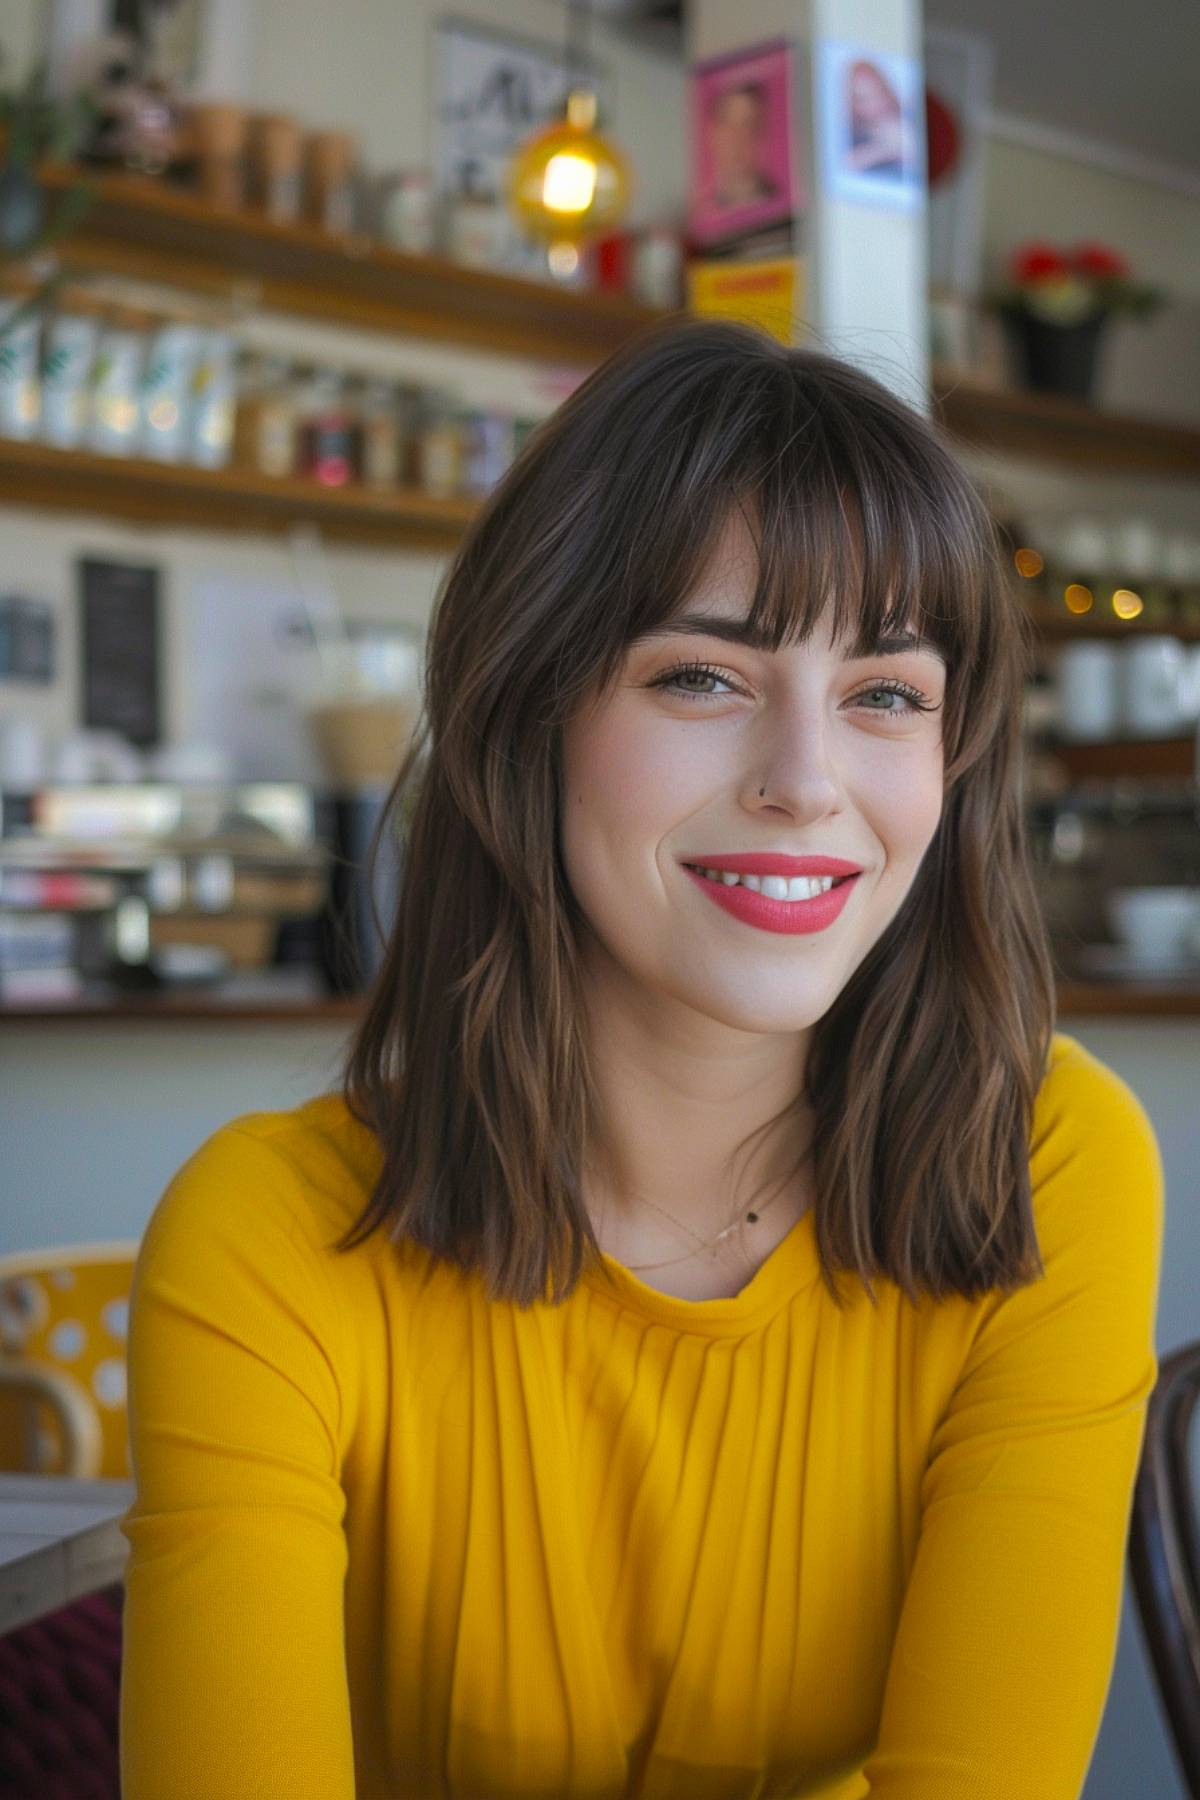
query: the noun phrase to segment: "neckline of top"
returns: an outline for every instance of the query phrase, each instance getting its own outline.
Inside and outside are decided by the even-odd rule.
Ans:
[[[703,1335],[718,1336],[740,1333],[765,1322],[820,1275],[820,1265],[815,1233],[815,1212],[811,1206],[804,1211],[736,1295],[695,1300],[668,1294],[645,1282],[611,1254],[601,1249],[599,1263],[588,1263],[582,1274],[592,1290],[654,1322]]]

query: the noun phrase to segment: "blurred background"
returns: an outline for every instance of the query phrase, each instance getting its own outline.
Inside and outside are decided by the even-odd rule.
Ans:
[[[242,1111],[289,1106],[327,1087],[375,967],[405,845],[399,820],[368,880],[364,853],[420,706],[424,635],[446,558],[528,435],[625,336],[667,311],[729,315],[855,361],[944,425],[1002,525],[1014,590],[1037,624],[1038,661],[1023,703],[1026,815],[1058,970],[1060,1023],[1129,1080],[1152,1114],[1167,1168],[1168,1218],[1159,1332],[1163,1346],[1197,1336],[1200,979],[1200,117],[1190,91],[1196,17],[1170,0],[1036,6],[1033,0],[808,0],[458,0],[450,12],[426,0],[3,0],[0,4],[0,1137],[4,1143],[0,1253],[137,1238],[169,1176],[213,1128]],[[1183,1795],[1128,1596],[1118,1663],[1085,1800]],[[118,1326],[99,1407],[124,1405]]]

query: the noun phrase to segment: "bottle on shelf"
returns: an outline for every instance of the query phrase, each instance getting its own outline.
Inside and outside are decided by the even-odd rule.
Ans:
[[[232,333],[224,326],[201,329],[192,378],[192,410],[189,438],[190,459],[202,467],[217,468],[227,465],[232,451],[236,395],[236,361],[237,345]]]
[[[39,370],[42,319],[37,306],[26,309],[34,291],[33,283],[18,283],[10,278],[0,296],[0,417],[0,435],[20,439],[31,439],[38,435],[41,405]]]
[[[194,318],[164,318],[149,337],[143,369],[140,402],[139,453],[153,460],[172,462],[184,461],[190,454],[192,417],[191,392],[197,363],[203,351],[203,330]]]
[[[430,388],[423,391],[420,422],[417,433],[415,472],[418,486],[435,497],[450,497],[460,493],[462,481],[463,447],[459,410],[454,396],[448,389]]]
[[[87,442],[90,449],[107,455],[134,455],[138,451],[141,435],[142,378],[150,335],[158,320],[141,308],[118,305],[110,307],[98,341],[92,371]]]
[[[395,384],[386,377],[364,373],[356,378],[352,391],[352,403],[358,415],[361,438],[361,477],[366,484],[374,488],[395,488],[400,478],[402,442]]]
[[[95,297],[80,287],[61,288],[55,309],[46,321],[42,339],[40,439],[59,448],[76,448],[84,442],[88,430],[91,374],[99,339],[104,307]]]
[[[280,355],[246,347],[239,352],[233,459],[242,466],[274,477],[288,477],[295,472],[297,456],[297,409],[289,359]]]
[[[308,371],[301,398],[298,439],[300,473],[328,487],[340,487],[359,479],[361,436],[356,419],[347,401],[344,376],[338,369],[318,364]]]

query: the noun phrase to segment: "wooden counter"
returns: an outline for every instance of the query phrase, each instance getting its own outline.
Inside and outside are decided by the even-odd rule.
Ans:
[[[97,989],[78,999],[58,1002],[0,1001],[0,1024],[72,1024],[141,1021],[188,1021],[226,1024],[345,1023],[347,1030],[364,1011],[361,996],[330,996],[302,972],[278,971],[211,989],[184,990],[137,996]],[[1060,980],[1057,1007],[1062,1018],[1102,1015],[1142,1017],[1200,1016],[1200,977],[1157,981],[1106,981]]]

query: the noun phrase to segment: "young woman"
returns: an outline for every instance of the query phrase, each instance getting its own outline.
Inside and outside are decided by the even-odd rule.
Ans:
[[[1055,1025],[1053,972],[1027,858],[1020,789],[1020,709],[1032,643],[988,510],[935,428],[864,372],[731,323],[674,320],[639,337],[595,371],[529,442],[451,561],[430,626],[422,724],[392,793],[406,848],[397,917],[338,1091],[223,1125],[177,1173],[150,1219],[136,1269],[129,1352],[132,1459],[122,1741],[126,1800],[399,1800],[400,1796],[858,1800],[1077,1800],[1113,1670],[1132,1491],[1152,1384],[1164,1188],[1158,1146],[1143,1105],[1118,1075]]]

